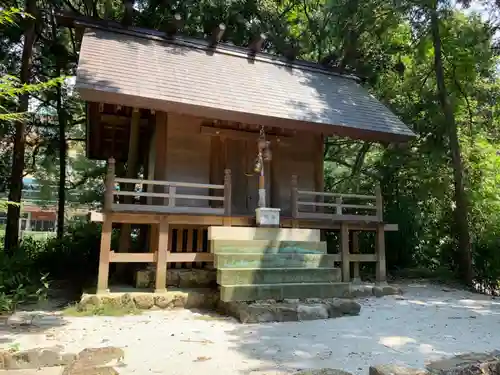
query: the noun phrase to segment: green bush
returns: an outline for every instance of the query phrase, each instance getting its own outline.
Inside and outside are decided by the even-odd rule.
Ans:
[[[99,224],[91,223],[77,223],[68,227],[61,241],[56,238],[52,238],[45,240],[35,240],[28,237],[23,243],[23,247],[27,252],[31,253],[37,268],[43,272],[49,273],[51,279],[56,280],[70,280],[76,284],[81,285],[95,278],[97,274],[99,258],[101,227]]]
[[[48,275],[37,270],[36,264],[30,253],[24,251],[21,247],[13,256],[9,256],[2,252],[0,254],[0,312],[9,311],[15,309],[18,304],[38,300],[45,297],[49,287]]]

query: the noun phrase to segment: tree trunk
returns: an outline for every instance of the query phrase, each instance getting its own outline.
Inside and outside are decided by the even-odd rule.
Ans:
[[[5,235],[4,250],[8,255],[12,255],[17,247],[19,242],[19,231],[20,205],[23,185],[22,181],[24,168],[26,119],[16,120],[12,166],[10,179],[9,196],[8,201],[18,203],[15,205],[9,203],[8,208]],[[31,72],[31,63],[32,53],[35,36],[35,24],[34,19],[27,18],[27,27],[24,33],[24,41],[21,64],[20,77],[21,84],[29,83]],[[19,99],[19,103],[18,112],[27,112],[29,105],[29,94],[22,94]],[[25,11],[32,16],[36,16],[36,0],[26,0]]]
[[[454,180],[454,198],[456,206],[454,211],[455,219],[456,234],[458,246],[458,261],[460,277],[462,281],[471,286],[473,279],[473,275],[468,218],[468,204],[464,186],[463,167],[457,129],[453,109],[449,101],[445,81],[441,47],[441,43],[439,25],[439,20],[437,9],[431,9],[431,28],[434,50],[434,66],[436,77],[439,100],[443,111],[446,128],[448,134],[450,147]]]
[[[59,175],[58,198],[57,230],[57,237],[60,241],[64,235],[65,213],[65,192],[66,170],[67,145],[65,132],[66,128],[66,114],[64,108],[62,108],[62,93],[61,86],[59,83],[57,90],[57,107],[59,126]],[[60,76],[60,69],[58,69],[58,76]]]

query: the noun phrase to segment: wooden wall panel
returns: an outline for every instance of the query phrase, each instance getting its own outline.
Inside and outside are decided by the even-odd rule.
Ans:
[[[252,170],[248,170],[248,165],[246,155],[246,141],[239,139],[232,139],[228,138],[226,141],[226,168],[231,169],[232,173],[231,175],[232,179],[232,214],[247,214],[247,179],[251,178],[246,173],[252,173]]]
[[[279,148],[273,152],[273,170],[272,174],[273,178],[272,195],[273,199],[272,206],[281,208],[283,216],[291,216],[291,204],[290,200],[291,190],[291,178],[295,173],[298,177],[298,185],[299,189],[315,191],[315,151],[316,143],[313,136],[309,134],[298,134],[293,138],[287,138],[286,143],[279,146]],[[300,208],[306,212],[308,207],[304,206]],[[305,197],[300,200],[309,200]]]
[[[210,137],[205,136],[200,134],[200,128],[201,120],[191,117],[173,114],[168,114],[167,160],[167,164],[166,168],[167,180],[172,181],[200,183],[210,183]],[[195,199],[176,199],[176,205],[195,207],[208,207],[210,201]],[[188,188],[177,188],[177,194],[198,195],[209,195],[208,189]]]
[[[257,136],[255,140],[227,136],[219,138],[200,133],[202,119],[176,114],[166,114],[158,112],[157,117],[155,140],[156,148],[155,178],[163,180],[202,183],[223,183],[223,169],[230,168],[232,173],[232,214],[253,215],[258,202],[258,175],[253,172],[254,163],[257,153]],[[306,133],[298,133],[294,138],[286,138],[286,142],[279,144],[271,142],[273,162],[266,166],[267,203],[273,207],[282,208],[282,216],[290,216],[291,205],[290,201],[291,179],[293,174],[298,174],[299,189],[315,191],[318,184],[318,136]],[[186,199],[178,200],[175,204],[196,207],[206,207],[210,204],[207,200]],[[178,188],[177,194],[185,194],[210,195],[208,189]],[[216,150],[217,146],[223,150]],[[219,155],[212,155],[215,151]]]

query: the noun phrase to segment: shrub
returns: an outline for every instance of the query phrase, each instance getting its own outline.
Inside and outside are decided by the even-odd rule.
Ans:
[[[13,256],[9,256],[2,252],[0,254],[0,312],[9,311],[14,310],[18,304],[41,299],[45,297],[49,287],[48,275],[37,270],[33,258],[21,248]]]

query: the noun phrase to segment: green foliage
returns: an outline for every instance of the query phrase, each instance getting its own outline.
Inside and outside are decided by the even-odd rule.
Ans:
[[[1,251],[0,256],[0,312],[12,311],[21,303],[32,302],[46,297],[49,286],[48,275],[39,271],[36,266],[35,260],[32,253],[21,249],[10,257]]]
[[[61,241],[56,238],[47,239],[46,241],[35,240],[30,238],[23,241],[23,247],[29,249],[28,251],[34,254],[36,266],[40,271],[49,273],[51,278],[57,280],[72,280],[76,284],[82,286],[87,282],[94,280],[97,274],[98,267],[100,236],[100,225],[93,223],[78,223],[68,227]]]

